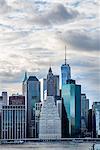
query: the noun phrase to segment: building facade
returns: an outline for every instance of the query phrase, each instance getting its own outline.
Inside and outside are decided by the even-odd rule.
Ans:
[[[62,85],[66,84],[66,81],[70,79],[71,79],[71,69],[69,65],[70,64],[65,64],[67,63],[63,64],[62,63],[61,70],[61,76],[62,82],[61,80],[62,84]]]
[[[39,103],[40,101],[40,83],[38,79],[37,80],[36,76],[30,76],[27,81],[27,130],[28,138],[31,138],[35,137],[35,103]]]
[[[55,96],[55,90],[54,79],[54,75],[53,75],[51,67],[50,66],[47,76],[47,96]]]
[[[92,108],[92,137],[96,138],[95,137],[97,138],[100,137],[100,102],[94,102]]]
[[[27,72],[25,72],[25,76],[23,81],[22,84],[22,95],[25,96],[25,108],[27,112],[27,78],[28,80],[27,76]]]
[[[66,46],[65,49],[65,62],[66,63],[62,64],[61,69],[61,84],[62,86],[67,83],[65,82],[70,79],[71,79],[71,69],[69,65],[68,63],[67,65],[66,59],[67,61],[66,56]]]
[[[89,99],[86,98],[86,94],[81,94],[81,129],[83,130],[87,130],[88,128],[88,118],[89,104]],[[82,123],[83,121],[84,123],[85,124]]]
[[[11,95],[13,96],[9,96],[9,105],[25,105],[25,96],[21,95]]]
[[[4,140],[9,139],[7,140],[13,139],[13,140],[26,138],[26,119],[25,106],[23,105],[19,105],[13,106],[15,105],[10,105],[8,106],[6,105],[2,107],[2,116],[1,114],[2,122],[2,139],[6,139]]]
[[[42,105],[41,101],[40,103],[35,103],[35,138],[38,138],[39,136],[39,128],[40,114]]]
[[[47,96],[47,100],[43,102],[43,104],[41,110],[40,116],[39,131],[39,138],[42,139],[60,139],[61,137],[61,120],[59,116],[57,108],[55,104],[54,97],[52,96]]]
[[[62,94],[63,102],[62,100],[63,104],[62,113],[63,113],[62,116],[66,116],[61,119],[65,119],[62,122],[62,127],[64,131],[65,129],[66,135],[65,133],[64,137],[68,136],[73,137],[79,136],[77,135],[80,133],[81,123],[81,86],[76,84],[75,81],[76,80],[67,80],[67,83],[62,86]],[[64,132],[65,131],[61,132],[64,133]]]

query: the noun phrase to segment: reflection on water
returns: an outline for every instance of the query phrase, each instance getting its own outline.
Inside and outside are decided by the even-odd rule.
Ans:
[[[57,143],[59,142],[53,143],[54,142],[50,143],[51,142],[47,143],[42,143],[36,142],[38,143],[29,143],[21,145],[0,145],[0,150],[91,150],[91,148],[93,144],[91,143],[77,143],[65,142],[61,142]]]

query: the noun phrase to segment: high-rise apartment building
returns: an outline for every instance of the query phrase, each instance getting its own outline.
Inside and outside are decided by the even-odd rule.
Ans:
[[[77,85],[74,80],[70,79],[72,80],[67,80],[66,85],[65,83],[62,87],[62,96],[63,100],[62,103],[63,101],[62,107],[63,105],[62,111],[63,115],[62,113],[62,134],[65,134],[61,136],[64,137],[69,136],[74,137],[78,136],[79,132],[80,134],[81,122],[81,85]],[[65,133],[66,131],[66,135]]]

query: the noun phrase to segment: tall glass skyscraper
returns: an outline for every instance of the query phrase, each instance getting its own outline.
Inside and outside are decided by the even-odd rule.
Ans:
[[[37,80],[36,76],[30,76],[27,81],[27,123],[28,123],[27,125],[28,137],[34,137],[35,135],[35,103],[39,103],[40,101],[40,83],[38,79]]]
[[[71,69],[69,65],[68,63],[67,65],[66,58],[66,47],[65,49],[65,62],[66,63],[62,64],[61,69],[61,76],[62,82],[61,80],[62,84],[62,85],[66,84],[66,80],[72,79],[71,78]]]
[[[81,123],[81,85],[76,85],[75,80],[69,79],[71,80],[67,80],[66,85],[65,83],[62,87],[62,94],[63,102],[63,106],[65,110],[65,114],[63,114],[61,115],[66,116],[62,122],[62,126],[63,130],[67,131],[66,132],[66,136],[69,136],[74,137],[78,135],[80,131]],[[63,113],[64,113],[64,111],[62,112]]]

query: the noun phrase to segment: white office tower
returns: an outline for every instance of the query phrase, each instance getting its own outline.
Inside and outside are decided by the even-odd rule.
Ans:
[[[47,96],[47,100],[42,102],[44,103],[43,104],[41,110],[40,117],[39,132],[39,138],[42,139],[60,139],[61,137],[61,120],[59,116],[57,108],[54,101],[54,97],[52,96]]]

